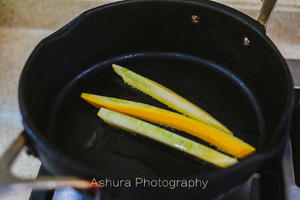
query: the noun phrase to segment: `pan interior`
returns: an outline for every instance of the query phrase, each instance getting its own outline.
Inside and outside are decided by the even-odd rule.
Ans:
[[[209,61],[194,56],[176,53],[154,53],[145,52],[115,57],[98,63],[82,73],[66,86],[58,97],[50,115],[47,137],[60,149],[75,159],[100,171],[104,174],[120,174],[124,175],[137,174],[163,177],[188,176],[220,169],[186,154],[172,149],[152,140],[110,126],[104,123],[96,114],[98,110],[80,98],[81,92],[85,92],[141,102],[163,108],[171,109],[161,103],[124,83],[120,77],[112,70],[112,63],[119,64],[137,73],[160,83],[198,105],[228,127],[238,137],[256,147],[259,143],[263,132],[263,118],[258,105],[253,95],[238,77],[231,73],[229,66],[221,66]],[[172,131],[202,143],[207,144],[199,139],[182,132],[172,129]],[[137,164],[131,165],[132,161]]]

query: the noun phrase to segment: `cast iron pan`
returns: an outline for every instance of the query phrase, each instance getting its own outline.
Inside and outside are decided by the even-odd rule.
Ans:
[[[206,191],[211,195],[215,195],[243,181],[253,173],[262,163],[282,150],[286,136],[292,104],[293,89],[290,75],[284,60],[269,38],[265,35],[263,27],[256,21],[239,12],[217,3],[205,1],[158,1],[127,1],[96,8],[86,12],[68,25],[42,41],[36,48],[28,60],[22,74],[20,82],[20,105],[28,140],[33,150],[48,170],[55,174],[71,174],[86,177],[138,177],[162,178],[206,177],[210,182],[210,188]],[[168,109],[165,105],[123,83],[120,77],[114,73],[111,66],[114,63],[124,66],[169,88],[203,108],[228,127],[238,137],[257,148],[256,153],[242,160],[236,165],[227,169],[220,169],[195,158],[140,136],[106,125],[96,114],[98,110],[80,98],[81,92],[86,92],[141,102]],[[182,132],[171,130],[192,139],[204,143],[200,140]],[[195,14],[201,19],[197,22],[191,20]],[[219,185],[222,180],[228,180],[227,184]],[[247,37],[251,43],[243,43]]]

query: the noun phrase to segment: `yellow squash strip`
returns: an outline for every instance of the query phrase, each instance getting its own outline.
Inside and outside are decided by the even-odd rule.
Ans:
[[[238,138],[231,135],[227,134],[220,130],[194,119],[189,118],[177,113],[169,111],[145,104],[141,103],[114,98],[95,95],[86,93],[82,93],[81,96],[85,100],[98,108],[102,107],[138,118],[148,121],[169,126],[186,132],[204,140],[221,149],[225,152],[239,158],[241,158],[254,152],[255,148],[244,142]]]
[[[113,68],[116,73],[121,76],[124,81],[125,82],[130,85],[149,95],[159,101],[174,109],[175,110],[192,118],[203,122],[220,129],[232,135],[234,134],[227,128],[208,113],[196,105],[169,89],[161,85],[160,84],[140,75],[135,73],[131,71],[126,68],[113,64]]]
[[[125,130],[139,134],[162,143],[171,147],[189,154],[215,165],[224,168],[232,165],[237,163],[237,159],[228,156],[222,153],[186,138],[159,127],[156,126],[144,121],[116,112],[103,108],[101,108],[98,113],[98,116],[107,123]]]

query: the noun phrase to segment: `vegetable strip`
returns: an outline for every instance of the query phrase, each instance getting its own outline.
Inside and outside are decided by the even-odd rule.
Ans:
[[[160,84],[140,75],[135,73],[131,71],[126,68],[113,64],[113,68],[116,73],[121,76],[124,81],[125,82],[130,85],[145,93],[159,101],[165,104],[171,108],[194,119],[198,120],[220,129],[232,135],[234,134],[227,128],[208,113],[196,105],[169,89],[161,85]]]
[[[97,115],[107,123],[125,130],[139,134],[162,143],[176,149],[187,153],[203,160],[210,163],[223,168],[230,166],[237,163],[237,159],[228,156],[222,153],[186,138],[151,124],[135,118],[116,112],[103,108],[101,108]]]
[[[141,119],[152,122],[169,126],[186,132],[206,141],[228,153],[236,157],[241,158],[250,154],[254,152],[255,148],[236,137],[225,133],[222,131],[199,121],[190,118],[177,113],[166,110],[145,104],[141,103],[114,98],[95,95],[86,93],[82,93],[81,96],[85,100],[98,108],[102,107]]]

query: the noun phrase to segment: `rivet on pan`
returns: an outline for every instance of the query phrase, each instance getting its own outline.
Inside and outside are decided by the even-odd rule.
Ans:
[[[250,41],[248,37],[244,37],[243,42],[244,47],[245,46],[249,46],[250,45]]]
[[[200,19],[199,16],[195,15],[192,15],[191,18],[191,22],[197,24],[195,23],[199,23]]]

